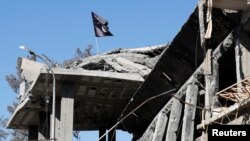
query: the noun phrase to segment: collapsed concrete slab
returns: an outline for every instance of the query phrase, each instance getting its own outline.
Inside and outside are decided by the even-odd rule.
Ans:
[[[204,51],[201,47],[199,43],[199,27],[198,10],[196,9],[191,15],[187,21],[183,26],[180,31],[173,40],[170,44],[168,49],[165,49],[161,57],[156,64],[154,68],[144,82],[136,92],[133,98],[125,110],[124,115],[126,115],[134,109],[139,105],[148,99],[152,97],[172,89],[178,90],[188,79],[199,66],[202,62],[204,58]],[[147,103],[142,106],[127,118],[123,122],[124,127],[125,125],[126,130],[134,134],[136,138],[142,136],[142,135],[155,116],[160,110],[172,97],[171,95],[166,95],[159,98],[151,101]],[[234,18],[233,20],[230,14],[223,11],[219,9],[213,9],[213,27],[212,38],[206,42],[206,46],[214,49],[229,33],[234,28],[235,24]]]
[[[134,93],[143,82],[154,66],[162,51],[168,45],[162,45],[151,48],[130,49],[115,51],[82,59],[75,59],[53,68],[48,68],[48,66],[42,63],[32,61],[24,58],[22,59],[21,68],[23,81],[20,86],[20,102],[9,121],[7,125],[8,128],[21,129],[28,129],[35,126],[39,128],[43,128],[40,122],[50,123],[47,121],[43,121],[45,116],[48,120],[52,111],[52,70],[56,80],[56,134],[59,139],[65,138],[61,136],[66,128],[71,128],[69,124],[71,124],[74,130],[93,130],[106,129],[112,126],[116,121],[124,107]],[[70,119],[74,122],[65,124],[65,121]],[[42,134],[43,134],[43,138],[50,137],[44,133],[36,132]],[[72,114],[66,113],[68,112],[73,112]]]

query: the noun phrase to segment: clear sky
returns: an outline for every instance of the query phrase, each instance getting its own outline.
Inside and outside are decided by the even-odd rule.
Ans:
[[[25,45],[32,49],[38,54],[42,53],[46,55],[51,59],[61,63],[64,60],[69,59],[73,56],[76,48],[84,49],[87,45],[92,44],[94,47],[93,51],[96,52],[95,44],[95,40],[91,15],[91,10],[109,21],[109,28],[114,36],[110,37],[98,38],[100,53],[117,48],[132,48],[163,44],[170,42],[180,29],[196,6],[197,0],[122,0],[124,1],[115,0],[66,0],[0,0],[0,77],[0,93],[1,97],[0,108],[1,114],[8,118],[9,115],[6,108],[14,99],[15,95],[5,80],[6,75],[16,72],[16,61],[18,56],[24,57],[28,53],[17,48],[21,45]],[[81,135],[82,140],[91,141],[97,140],[97,132],[89,132]],[[120,132],[119,131],[117,141],[125,141],[130,140],[131,136]]]

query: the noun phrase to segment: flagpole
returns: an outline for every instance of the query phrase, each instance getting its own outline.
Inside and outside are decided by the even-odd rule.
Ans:
[[[97,50],[97,54],[99,54],[99,50],[98,41],[97,37],[95,37],[96,45]]]

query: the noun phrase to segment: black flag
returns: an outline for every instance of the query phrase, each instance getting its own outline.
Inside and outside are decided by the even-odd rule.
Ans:
[[[114,36],[113,35],[109,30],[108,25],[108,21],[105,19],[97,15],[96,13],[92,12],[91,11],[93,22],[95,34],[96,37],[110,36]]]

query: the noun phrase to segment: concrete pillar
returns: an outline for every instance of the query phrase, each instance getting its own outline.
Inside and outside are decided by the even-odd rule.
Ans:
[[[237,82],[239,82],[244,79],[248,77],[250,77],[250,25],[250,10],[246,11],[245,10],[242,14],[241,21],[242,28],[240,32],[239,32],[240,34],[236,40],[235,54],[236,64],[236,70]],[[239,121],[238,120],[238,124],[247,124],[249,125],[250,114],[250,110],[248,110],[242,115],[243,119]],[[239,84],[239,87],[246,87],[240,84]],[[238,91],[241,92],[241,90]]]
[[[236,60],[236,64],[237,80],[238,82],[245,78],[250,77],[250,36],[246,32],[242,31],[240,37],[237,39],[235,51],[236,55],[235,54]]]
[[[192,141],[194,140],[195,124],[195,119],[196,107],[186,104],[185,103],[185,108],[184,112],[182,128],[181,139],[183,141]],[[186,97],[185,102],[189,103],[196,106],[197,104],[197,98],[199,90],[198,85],[194,84],[189,84],[191,85],[188,85],[186,93]]]
[[[29,131],[28,136],[28,140],[37,140],[38,138],[38,127],[36,126],[29,126],[28,133]]]
[[[183,104],[177,99],[173,99],[173,103],[171,108],[171,112],[169,118],[168,126],[166,132],[166,136],[165,141],[177,141],[178,137],[178,134],[177,133],[179,128],[180,120],[182,112]]]
[[[72,141],[73,139],[73,124],[74,106],[74,84],[70,83],[66,83],[62,84],[61,94],[61,98],[58,102],[58,100],[56,100],[56,111],[55,132],[55,136],[56,140],[61,141]]]
[[[249,37],[250,33],[250,10],[242,12],[241,23],[242,28],[241,29],[238,34],[240,34],[239,35],[236,40],[235,54],[236,60],[236,64],[237,82],[238,82],[245,78],[250,77],[250,35]]]
[[[104,128],[100,128],[99,131],[99,138],[106,133],[106,129]],[[100,141],[106,141],[106,137],[107,136],[103,137]]]

